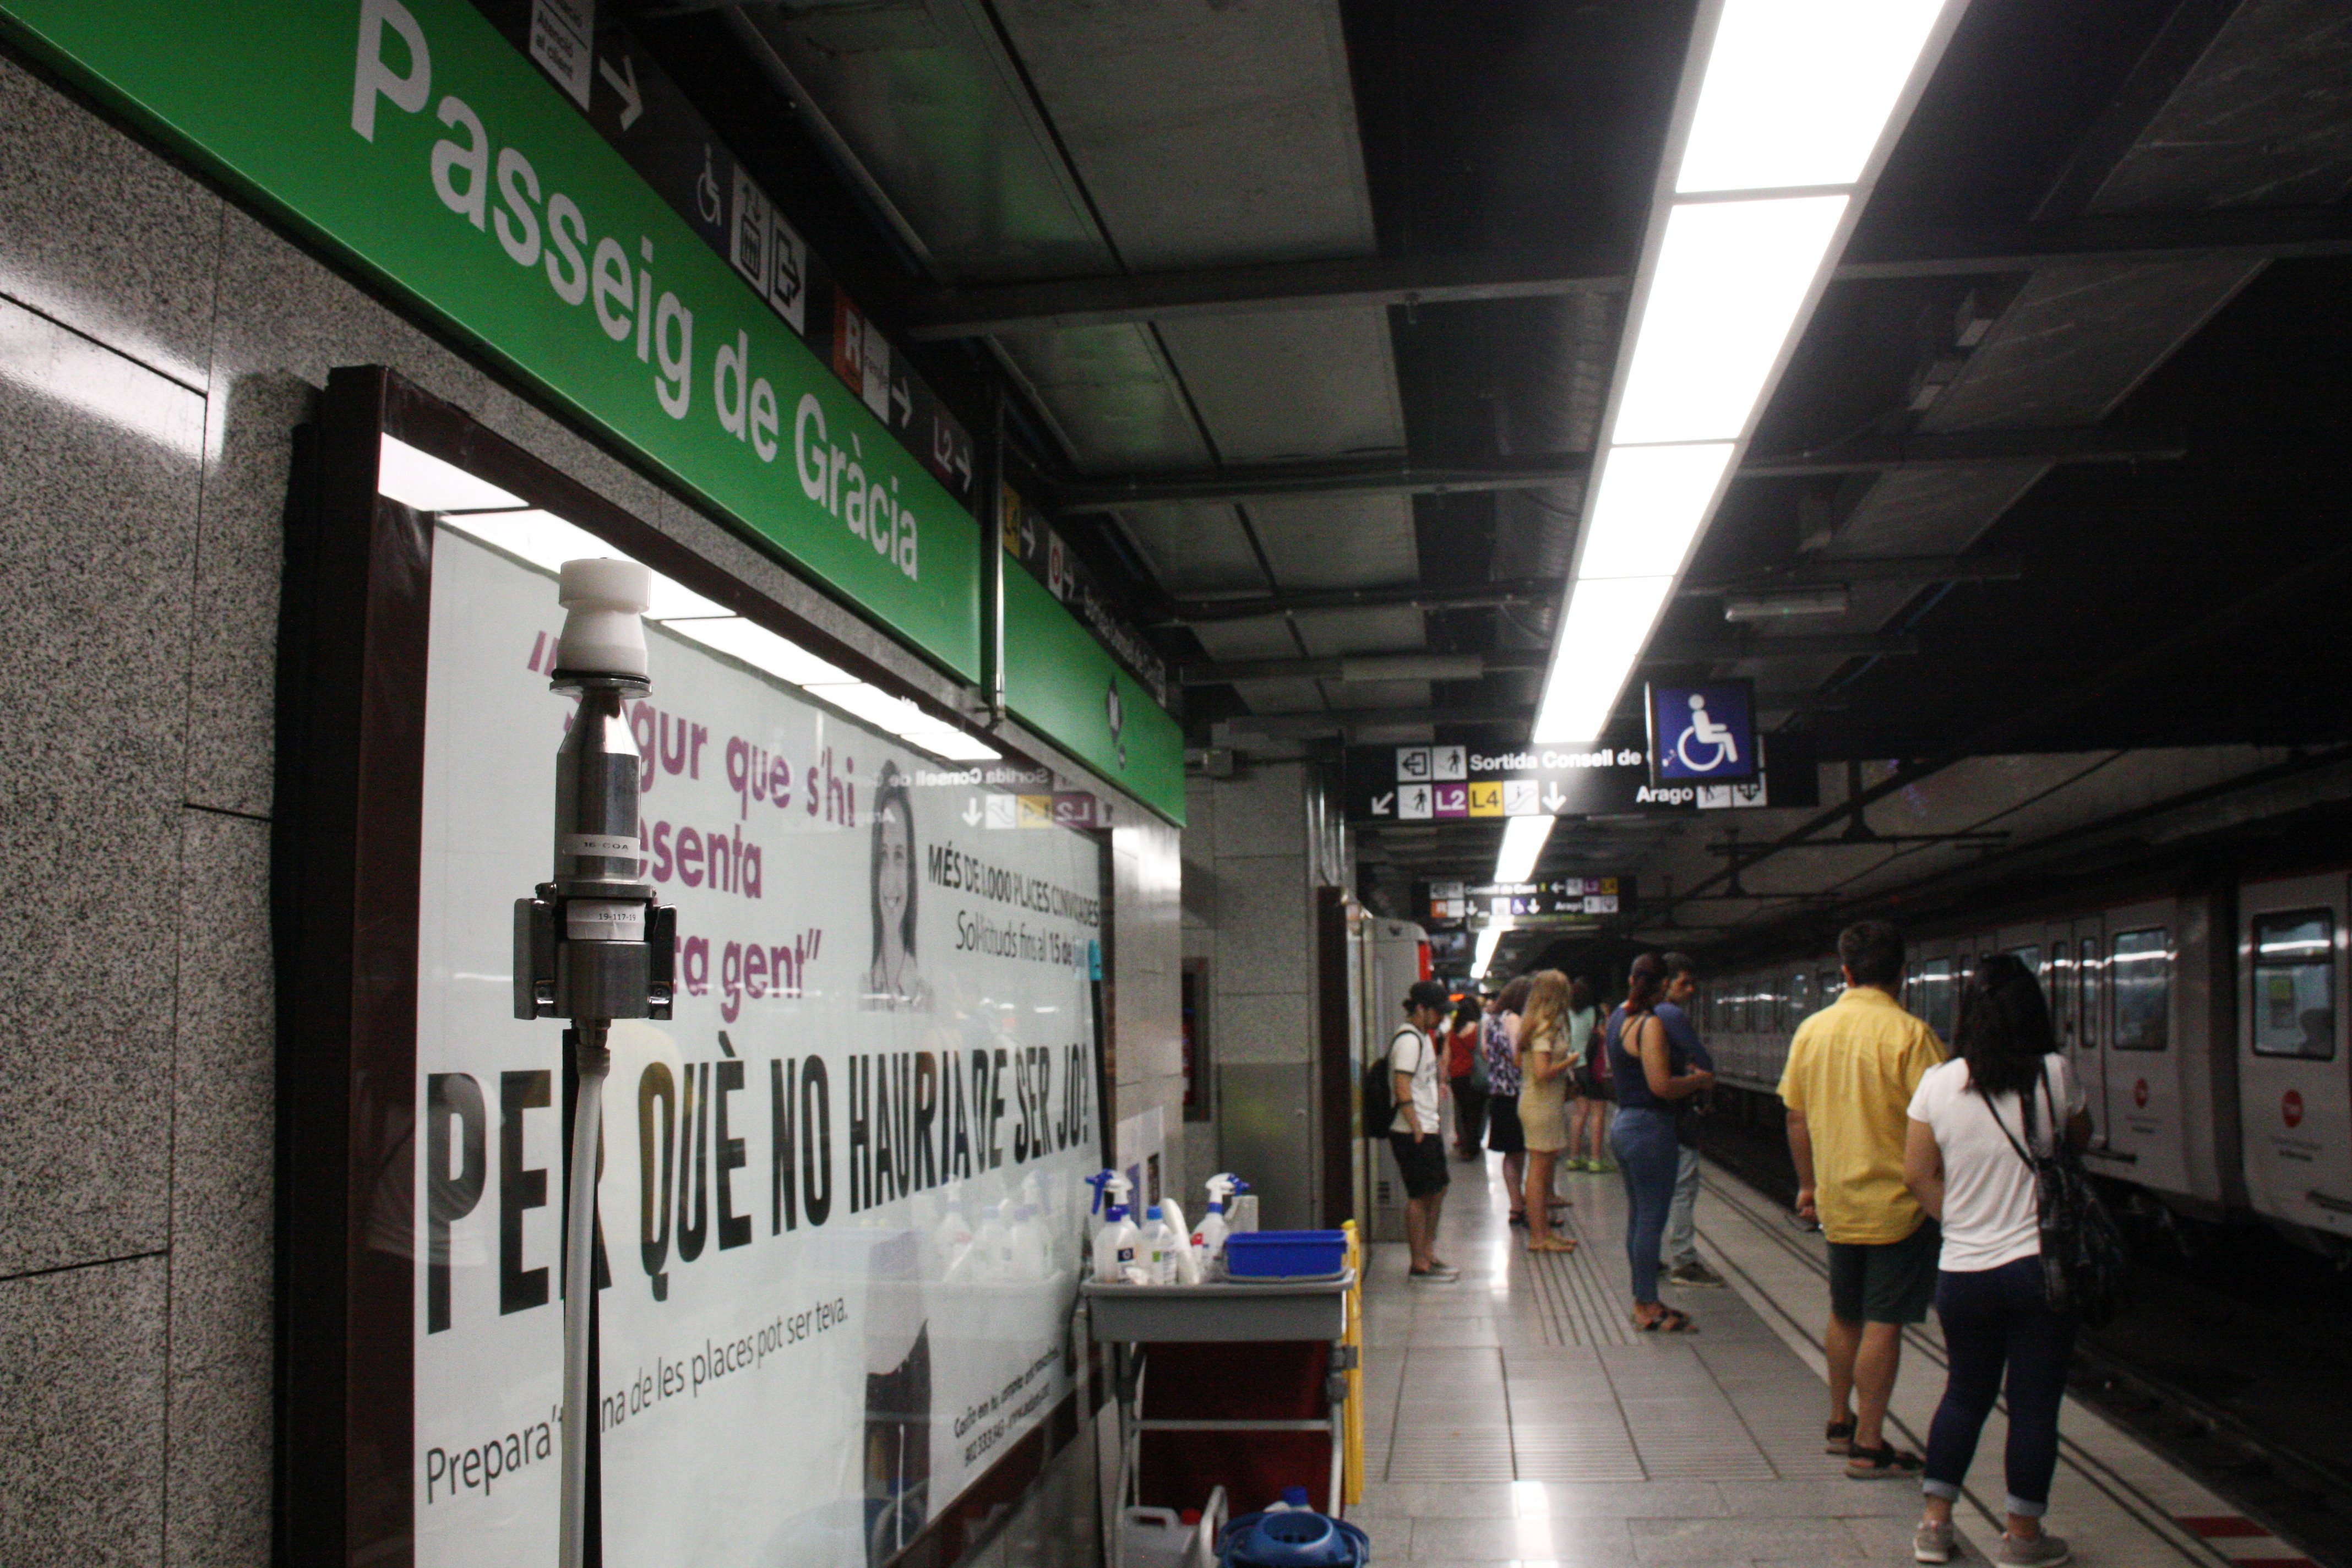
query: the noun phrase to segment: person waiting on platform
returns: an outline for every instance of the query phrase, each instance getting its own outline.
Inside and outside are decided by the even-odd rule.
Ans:
[[[1450,1182],[1439,1118],[1438,1082],[1443,1052],[1433,1037],[1443,1029],[1452,1002],[1444,984],[1424,979],[1411,985],[1402,1005],[1407,1020],[1391,1037],[1388,1055],[1396,1109],[1389,1137],[1407,1196],[1406,1226],[1411,1255],[1410,1278],[1418,1282],[1451,1282],[1459,1273],[1434,1256],[1433,1245],[1445,1190]]]
[[[1696,1207],[1702,1179],[1700,1139],[1711,1096],[1702,1091],[1683,1101],[1675,1116],[1678,1149],[1676,1179],[1664,1237],[1662,1265],[1668,1269],[1668,1282],[1683,1287],[1720,1288],[1727,1282],[1700,1258],[1696,1247]],[[1696,993],[1696,961],[1678,952],[1664,955],[1668,979],[1656,1015],[1672,1042],[1693,1067],[1712,1071],[1716,1066],[1686,1009]]]
[[[1517,1030],[1521,1082],[1519,1114],[1527,1151],[1524,1200],[1529,1228],[1528,1251],[1572,1253],[1578,1243],[1551,1233],[1550,1215],[1555,1163],[1567,1141],[1566,1106],[1568,1084],[1578,1057],[1570,1030],[1570,990],[1566,975],[1554,969],[1535,973]]]
[[[1675,1124],[1678,1103],[1714,1085],[1713,1072],[1690,1066],[1654,1012],[1665,991],[1667,967],[1659,954],[1643,953],[1631,966],[1627,998],[1607,1022],[1607,1040],[1619,1106],[1612,1138],[1628,1198],[1627,1252],[1633,1284],[1634,1325],[1643,1331],[1687,1332],[1696,1329],[1689,1316],[1658,1300],[1661,1250],[1680,1157]]]
[[[1940,1232],[1905,1184],[1906,1110],[1927,1071],[1944,1061],[1945,1050],[1929,1026],[1905,1010],[1897,999],[1904,970],[1904,941],[1887,922],[1867,920],[1845,929],[1837,942],[1846,987],[1832,1004],[1801,1022],[1791,1041],[1778,1094],[1787,1109],[1788,1140],[1798,1186],[1795,1210],[1801,1219],[1818,1219],[1828,1246],[1831,1312],[1825,1338],[1830,1398],[1827,1451],[1848,1456],[1848,1478],[1864,1480],[1918,1476],[1922,1458],[1884,1441],[1883,1421],[1899,1371],[1903,1327],[1923,1321],[1935,1290]]]
[[[1572,1079],[1573,1096],[1565,1164],[1571,1172],[1614,1173],[1616,1165],[1606,1154],[1612,1097],[1600,1006],[1591,982],[1580,976],[1570,983],[1570,1038],[1579,1056]]]
[[[1466,994],[1456,1006],[1447,1037],[1447,1068],[1454,1108],[1456,1158],[1468,1163],[1483,1159],[1479,1147],[1484,1136],[1488,1074],[1481,1045],[1485,1009],[1479,996]]]
[[[1484,1037],[1489,1067],[1488,1121],[1488,1149],[1502,1155],[1502,1171],[1509,1205],[1509,1225],[1523,1227],[1528,1223],[1522,1205],[1525,1147],[1518,1111],[1521,1083],[1517,1057],[1516,1034],[1519,1015],[1533,982],[1524,974],[1508,983],[1493,1004],[1486,1023]]]
[[[1909,1103],[1905,1169],[1908,1189],[1942,1228],[1936,1303],[1948,1358],[1948,1384],[1930,1426],[1923,1481],[1926,1508],[1914,1542],[1919,1563],[1948,1563],[1955,1553],[1951,1516],[1985,1421],[2006,1385],[2008,1414],[2006,1449],[2007,1527],[1997,1562],[2049,1568],[2071,1560],[2065,1542],[2042,1530],[2059,1447],[2058,1421],[2075,1331],[2074,1320],[2053,1310],[2045,1299],[2035,1175],[2026,1152],[2050,1156],[2060,1135],[2080,1152],[2092,1132],[2083,1089],[2061,1052],[2042,990],[2029,967],[2011,954],[1983,957],[1959,997],[1954,1059],[1927,1071]]]

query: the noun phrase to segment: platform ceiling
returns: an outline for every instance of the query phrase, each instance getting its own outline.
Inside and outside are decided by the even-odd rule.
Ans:
[[[1171,659],[1192,668],[1185,717],[1194,744],[1265,750],[1433,738],[1500,742],[1524,736],[1556,607],[1538,586],[1566,573],[1623,320],[1619,279],[1633,268],[1695,8],[1682,0],[808,0],[734,5],[639,0],[633,23],[748,158],[798,197],[813,240],[952,395],[1010,388],[1019,468]],[[1832,762],[2229,744],[2321,745],[2352,739],[2352,664],[2342,605],[2352,584],[2352,11],[2328,0],[1972,0],[1753,444],[1793,470],[1738,480],[1688,576],[1698,586],[1786,578],[1845,585],[1850,607],[1736,637],[1719,598],[1685,593],[1657,635],[1687,656],[1654,670],[1753,677],[1774,726]],[[1369,837],[1367,857],[1416,875],[1491,865],[1491,828]],[[1325,674],[1338,655],[1480,655],[1478,679],[1342,680]],[[1172,491],[1147,504],[1100,506],[1106,484]],[[1885,653],[1821,652],[1822,637],[1877,638]],[[1435,468],[1477,480],[1446,494],[1411,480]],[[1656,832],[1613,853],[1662,855]]]

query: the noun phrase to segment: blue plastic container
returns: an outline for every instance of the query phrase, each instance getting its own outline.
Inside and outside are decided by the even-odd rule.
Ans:
[[[1220,1568],[1361,1568],[1371,1561],[1366,1532],[1352,1524],[1304,1510],[1252,1514],[1234,1521],[1222,1534],[1218,1543]]]
[[[1236,1279],[1318,1279],[1335,1278],[1344,1269],[1345,1234],[1336,1230],[1234,1233],[1227,1237],[1225,1254],[1228,1277]]]

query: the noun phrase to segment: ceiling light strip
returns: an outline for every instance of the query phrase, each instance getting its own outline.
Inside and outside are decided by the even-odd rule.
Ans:
[[[1968,0],[1703,0],[1667,144],[1560,618],[1531,738],[1538,745],[1598,739],[1697,546],[1874,182]],[[1496,879],[1528,880],[1551,829],[1549,816],[1507,824]]]

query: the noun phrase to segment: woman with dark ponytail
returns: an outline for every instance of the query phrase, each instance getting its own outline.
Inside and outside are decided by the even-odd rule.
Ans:
[[[1696,1327],[1687,1314],[1662,1304],[1657,1289],[1662,1241],[1671,1205],[1680,1153],[1675,1123],[1678,1104],[1714,1084],[1712,1072],[1692,1069],[1653,1010],[1664,996],[1668,973],[1661,956],[1644,952],[1632,963],[1626,1001],[1608,1018],[1605,1038],[1620,1108],[1610,1137],[1628,1195],[1627,1247],[1634,1297],[1633,1321],[1643,1331],[1688,1332]]]
[[[1923,1479],[1925,1511],[1915,1538],[1915,1559],[1923,1563],[1948,1563],[1956,1552],[1951,1517],[1985,1421],[2006,1388],[2007,1529],[1994,1561],[2019,1568],[2055,1568],[2071,1557],[2067,1542],[2042,1528],[2059,1450],[2058,1423],[2077,1324],[2046,1300],[2034,1156],[2053,1157],[2062,1139],[2079,1152],[2092,1132],[2083,1090],[2059,1047],[2043,993],[2032,970],[2019,957],[1999,952],[1982,958],[1959,994],[1955,1058],[1926,1072],[1909,1103],[1904,1173],[1910,1191],[1943,1227],[1936,1301],[1948,1352],[1948,1384],[1930,1427]]]

